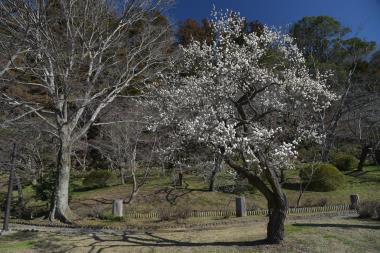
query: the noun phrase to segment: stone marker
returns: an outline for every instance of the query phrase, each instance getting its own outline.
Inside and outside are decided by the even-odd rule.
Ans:
[[[239,196],[241,197],[236,197],[236,216],[239,217],[243,217],[247,216],[246,206],[245,197],[243,196]]]
[[[350,203],[350,209],[358,209],[359,205],[359,195],[355,194],[351,195],[350,196],[351,205]]]
[[[123,200],[121,199],[117,199],[113,201],[112,212],[113,216],[116,217],[123,217]]]

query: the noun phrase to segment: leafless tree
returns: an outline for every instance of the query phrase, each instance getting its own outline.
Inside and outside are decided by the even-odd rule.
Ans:
[[[8,49],[16,47],[17,51],[5,64],[0,66],[2,72],[0,92],[1,103],[18,109],[18,115],[6,120],[3,125],[29,115],[44,122],[50,134],[57,138],[59,145],[57,159],[58,177],[54,204],[49,218],[69,222],[76,218],[68,204],[68,194],[73,145],[83,137],[96,120],[101,112],[128,88],[137,85],[143,85],[150,82],[165,68],[169,48],[170,30],[168,23],[163,21],[159,11],[169,1],[161,0],[59,0],[53,1],[31,0],[5,0],[0,2],[0,35],[1,55],[6,56],[13,51]]]
[[[369,56],[375,45],[372,43],[354,39],[353,44],[345,49],[346,55],[342,60],[347,69],[341,78],[338,73],[333,74],[335,77],[330,80],[332,86],[337,87],[336,93],[339,95],[339,98],[329,109],[321,111],[320,116],[322,127],[326,137],[323,143],[322,148],[321,160],[325,162],[329,160],[329,155],[339,134],[340,128],[342,122],[352,110],[356,110],[367,104],[364,96],[363,89],[365,89],[366,83],[361,80],[358,80],[358,76],[362,75],[360,67],[365,62],[365,58]],[[339,72],[339,68],[334,71]]]
[[[89,141],[89,146],[98,150],[102,157],[106,159],[111,169],[119,172],[121,184],[126,184],[130,179],[132,183],[132,188],[130,194],[126,199],[125,203],[132,203],[139,191],[141,187],[145,184],[152,169],[154,157],[157,149],[158,140],[157,135],[148,131],[148,125],[146,122],[139,120],[142,114],[146,115],[150,113],[148,108],[143,106],[143,104],[132,99],[109,107],[109,112],[102,116],[101,121],[110,122],[108,123],[99,122],[94,124],[99,128],[99,135],[94,139]],[[120,121],[119,118],[128,118],[128,120]]]
[[[361,147],[361,152],[359,156],[358,170],[363,170],[364,163],[369,154],[375,150],[379,146],[380,142],[380,92],[374,92],[368,93],[362,95],[361,100],[365,101],[362,101],[359,106],[354,107],[346,116],[343,120],[344,124],[347,128],[342,131],[340,131],[340,135],[347,137],[347,135],[352,136],[353,141],[359,143]]]

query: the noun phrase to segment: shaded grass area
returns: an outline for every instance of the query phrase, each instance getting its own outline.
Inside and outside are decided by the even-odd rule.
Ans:
[[[265,241],[265,222],[250,223],[244,226],[235,226],[226,228],[210,230],[166,232],[156,233],[139,233],[127,232],[123,234],[66,234],[31,232],[22,232],[0,237],[0,252],[124,252],[155,252],[159,253],[174,252],[279,252],[332,252],[336,253],[355,252],[377,252],[380,247],[380,223],[373,221],[350,219],[329,219],[292,221],[286,225],[286,240],[280,245],[267,245]]]

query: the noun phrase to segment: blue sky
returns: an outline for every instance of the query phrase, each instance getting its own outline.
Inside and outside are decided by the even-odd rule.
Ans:
[[[304,16],[310,16],[325,15],[332,16],[339,21],[345,26],[350,27],[353,31],[353,35],[369,40],[376,41],[379,48],[380,44],[380,0],[176,0],[175,4],[169,11],[169,15],[173,22],[177,22],[185,19],[191,17],[199,20],[205,17],[208,17],[214,3],[217,9],[231,9],[239,12],[250,20],[258,20],[270,26],[286,26],[298,20]]]

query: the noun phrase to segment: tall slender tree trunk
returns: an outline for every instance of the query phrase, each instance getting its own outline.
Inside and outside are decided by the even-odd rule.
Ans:
[[[54,204],[51,209],[50,214],[50,220],[58,219],[59,220],[66,223],[71,223],[75,217],[74,213],[73,213],[69,207],[69,185],[70,181],[71,159],[71,155],[72,147],[70,135],[66,128],[63,128],[61,133],[60,140],[61,141],[58,154],[57,161],[57,171],[58,175],[56,185],[54,200]]]
[[[8,183],[8,189],[6,201],[5,205],[5,209],[3,225],[3,229],[4,231],[8,231],[9,229],[9,224],[11,204],[12,200],[13,184],[15,172],[15,168],[16,150],[16,145],[14,142],[11,158],[11,165]]]
[[[131,168],[131,174],[133,182],[133,187],[131,191],[130,195],[127,201],[126,202],[127,204],[131,204],[134,200],[137,195],[139,190],[139,186],[137,180],[136,174],[135,172],[135,168]]]

